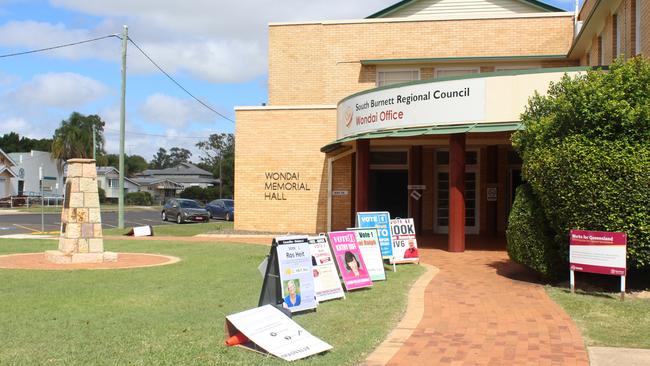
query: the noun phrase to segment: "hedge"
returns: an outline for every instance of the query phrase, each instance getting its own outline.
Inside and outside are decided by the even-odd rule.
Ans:
[[[153,198],[149,192],[142,191],[140,192],[133,192],[127,193],[125,198],[126,204],[131,205],[145,206],[149,206],[153,204]]]
[[[556,280],[566,273],[567,267],[566,262],[554,238],[554,232],[550,228],[543,211],[530,186],[522,183],[517,189],[514,203],[510,212],[507,231],[507,251],[512,260],[536,271],[546,280]]]
[[[185,188],[180,194],[181,199],[182,198],[198,200],[207,203],[211,201],[219,198],[219,187],[208,187],[204,188],[196,186]]]

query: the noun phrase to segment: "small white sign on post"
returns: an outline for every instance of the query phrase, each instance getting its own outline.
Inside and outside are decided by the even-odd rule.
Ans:
[[[226,316],[226,336],[230,337],[242,334],[250,341],[240,345],[252,350],[270,354],[287,361],[292,361],[300,359],[332,349],[332,346],[311,334],[272,305],[267,305]]]

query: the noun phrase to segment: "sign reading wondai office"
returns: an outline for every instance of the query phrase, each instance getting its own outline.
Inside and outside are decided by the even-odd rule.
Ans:
[[[278,243],[277,250],[280,278],[280,285],[282,290],[283,306],[294,312],[316,308],[317,304],[315,297],[315,289],[313,275],[311,254],[307,237],[304,237],[299,240],[294,240],[286,241],[281,238],[276,239]],[[282,243],[292,242],[288,244]]]
[[[337,137],[340,138],[360,133],[386,129],[429,125],[446,125],[467,123],[485,120],[486,92],[485,79],[468,79],[421,83],[383,89],[359,94],[343,100],[339,104],[337,110]]]

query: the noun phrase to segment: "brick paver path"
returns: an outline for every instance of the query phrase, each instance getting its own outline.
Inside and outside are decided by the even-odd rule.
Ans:
[[[502,250],[469,250],[463,253],[450,253],[440,249],[422,248],[420,252],[422,261],[438,267],[440,271],[427,286],[425,296],[425,310],[422,320],[404,345],[390,361],[391,365],[588,365],[588,357],[580,332],[567,314],[547,296],[542,286],[529,281],[525,270],[509,261],[506,253]]]

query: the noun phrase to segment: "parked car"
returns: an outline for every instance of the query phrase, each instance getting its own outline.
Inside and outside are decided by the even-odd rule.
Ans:
[[[174,198],[167,201],[162,210],[161,217],[163,221],[174,220],[180,224],[187,221],[204,222],[208,222],[210,218],[210,214],[206,209],[201,207],[199,203],[190,199],[178,199]]]
[[[234,221],[234,200],[230,199],[218,199],[212,201],[206,205],[206,208],[210,213],[211,218],[215,218],[224,219],[227,221]]]

